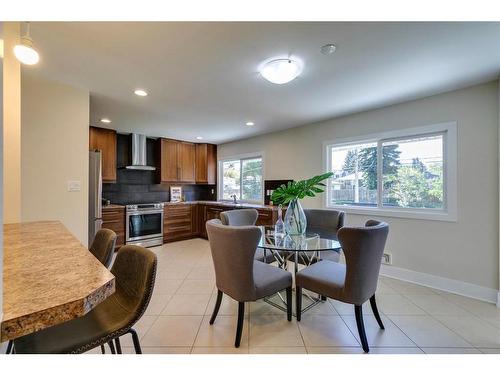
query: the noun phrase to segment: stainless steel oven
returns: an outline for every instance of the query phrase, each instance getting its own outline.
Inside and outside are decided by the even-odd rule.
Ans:
[[[164,207],[163,203],[154,203],[150,204],[142,204],[126,205],[126,244],[134,244],[146,247],[163,245],[163,223]]]

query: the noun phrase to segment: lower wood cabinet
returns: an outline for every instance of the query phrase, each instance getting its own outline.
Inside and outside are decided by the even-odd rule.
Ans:
[[[205,225],[208,220],[215,219],[220,219],[220,213],[225,211],[232,210],[237,208],[225,206],[209,205],[199,204],[198,213],[199,236],[204,238],[208,238]],[[257,220],[256,225],[274,225],[277,219],[277,211],[270,209],[257,209],[259,215]]]
[[[110,229],[115,232],[117,236],[116,245],[116,249],[117,249],[125,244],[125,206],[113,206],[111,207],[103,207],[102,212],[102,220],[103,218],[102,228]]]
[[[164,209],[164,224],[163,233],[164,242],[171,242],[191,238],[197,235],[198,230],[197,215],[197,205],[185,204],[179,204],[177,205],[166,205]]]

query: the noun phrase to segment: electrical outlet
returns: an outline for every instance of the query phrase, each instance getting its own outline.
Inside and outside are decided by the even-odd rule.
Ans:
[[[386,253],[384,253],[382,257],[382,264],[392,265],[392,254]]]

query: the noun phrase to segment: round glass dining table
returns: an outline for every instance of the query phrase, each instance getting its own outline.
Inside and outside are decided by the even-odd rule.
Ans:
[[[340,252],[341,246],[339,242],[335,239],[325,238],[316,233],[306,231],[304,235],[293,236],[275,233],[274,226],[260,226],[262,235],[257,247],[264,249],[266,260],[268,251],[273,256],[281,268],[287,268],[287,262],[292,261],[295,265],[294,273],[298,272],[298,264],[300,263],[307,266],[321,259],[321,252],[327,250]]]
[[[298,273],[299,264],[307,266],[321,260],[321,253],[324,251],[341,251],[341,244],[335,239],[325,238],[316,233],[306,231],[304,235],[293,236],[280,234],[275,233],[274,226],[260,226],[262,233],[261,238],[257,246],[264,250],[264,259],[268,259],[268,254],[272,255],[279,268],[287,270],[290,262],[294,264],[294,274]],[[286,303],[280,292],[275,295],[276,296],[264,298],[264,301],[281,310],[286,311]],[[308,305],[304,305],[302,312],[308,310],[322,301],[326,299],[321,296],[314,297],[309,294],[303,289],[303,294],[312,302]]]

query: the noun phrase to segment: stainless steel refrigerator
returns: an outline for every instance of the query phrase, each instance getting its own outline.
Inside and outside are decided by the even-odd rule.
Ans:
[[[90,246],[98,230],[100,230],[102,225],[102,156],[100,151],[90,151],[89,154],[89,224],[89,239],[88,246]]]

